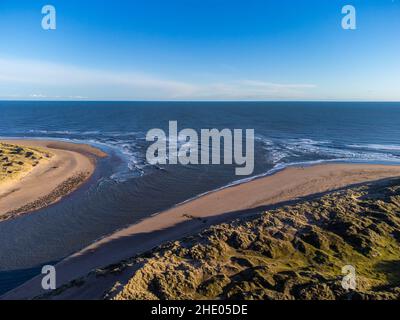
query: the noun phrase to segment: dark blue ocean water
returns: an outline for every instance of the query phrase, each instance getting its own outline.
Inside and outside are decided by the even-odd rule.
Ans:
[[[347,161],[381,163],[400,163],[400,103],[268,102],[94,102],[4,102],[0,104],[0,137],[52,138],[92,144],[108,152],[110,157],[99,161],[95,174],[89,183],[57,204],[40,211],[9,221],[0,223],[0,293],[17,285],[37,272],[42,264],[61,259],[101,237],[147,216],[205,192],[225,186],[245,177],[235,176],[234,167],[227,165],[172,165],[160,167],[148,165],[144,156],[149,143],[145,141],[146,132],[153,128],[168,129],[168,120],[178,120],[178,129],[191,128],[198,130],[205,128],[255,129],[255,170],[253,176],[270,173],[291,164],[327,161]]]

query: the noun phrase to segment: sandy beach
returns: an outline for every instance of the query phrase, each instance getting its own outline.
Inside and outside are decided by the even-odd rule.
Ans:
[[[325,164],[307,167],[290,167],[271,176],[258,179],[208,194],[155,215],[103,238],[77,253],[65,259],[56,265],[58,287],[80,277],[84,276],[94,269],[116,263],[149,250],[164,242],[181,238],[198,232],[208,226],[235,218],[258,212],[297,200],[320,195],[326,192],[336,190],[366,182],[380,180],[400,176],[400,167],[394,166],[359,164]],[[28,299],[44,293],[40,285],[41,277],[39,276],[4,295],[2,299]],[[78,290],[71,298],[87,298],[90,294]],[[94,284],[90,288],[92,296],[95,291],[99,294],[100,289]]]
[[[35,140],[0,140],[1,143],[19,146],[23,148],[37,148],[48,153],[49,157],[42,161],[37,161],[34,167],[13,179],[9,179],[0,184],[0,221],[11,219],[20,215],[28,213],[53,204],[75,190],[90,178],[95,168],[95,161],[96,157],[104,157],[107,155],[99,150],[88,145],[55,141]]]

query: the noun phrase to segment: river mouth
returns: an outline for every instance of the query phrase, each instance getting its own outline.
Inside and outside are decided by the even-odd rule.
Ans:
[[[3,120],[0,124],[0,137],[36,139],[50,139],[89,144],[106,152],[110,156],[98,160],[96,170],[88,182],[79,189],[55,204],[30,214],[0,223],[0,292],[6,291],[35,275],[43,264],[54,263],[119,229],[206,192],[275,172],[291,165],[303,165],[337,161],[394,164],[400,162],[400,128],[396,119],[400,119],[400,108],[393,104],[319,104],[313,103],[200,103],[144,103],[12,102],[1,102]],[[182,128],[192,128],[197,131],[203,128],[228,128],[255,129],[255,170],[250,177],[235,176],[235,165],[175,165],[155,166],[146,164],[146,132],[154,127],[167,129],[169,120],[177,120]],[[323,107],[326,113],[318,112]]]

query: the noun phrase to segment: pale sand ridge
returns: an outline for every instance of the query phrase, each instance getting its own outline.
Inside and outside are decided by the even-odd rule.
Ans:
[[[7,220],[26,213],[37,210],[58,201],[64,196],[72,192],[86,181],[93,174],[95,167],[95,157],[104,157],[106,154],[97,149],[87,145],[53,141],[35,140],[0,140],[0,142],[30,148],[39,148],[52,154],[50,158],[40,162],[28,172],[15,179],[10,180],[0,185],[0,221]]]

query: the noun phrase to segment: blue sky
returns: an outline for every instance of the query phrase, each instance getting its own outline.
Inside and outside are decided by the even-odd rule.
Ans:
[[[103,100],[377,100],[400,101],[400,0],[246,0],[241,1],[215,0],[149,0],[133,1],[23,0],[0,0],[0,99]],[[54,5],[57,13],[57,29],[44,31],[41,27],[41,8],[48,4]],[[345,30],[341,28],[342,7],[349,4],[356,8],[357,30]]]

